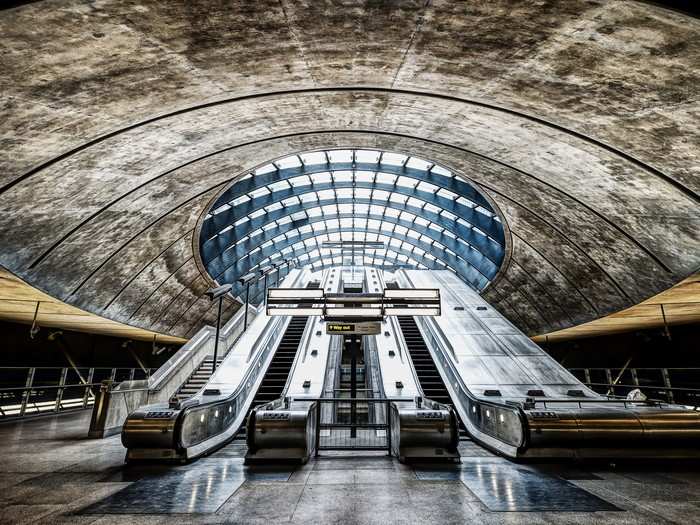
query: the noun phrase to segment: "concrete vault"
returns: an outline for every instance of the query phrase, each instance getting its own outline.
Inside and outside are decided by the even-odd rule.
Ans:
[[[105,317],[158,332],[187,338],[215,318],[216,310],[202,294],[212,282],[198,258],[200,225],[219,196],[265,162],[301,152],[344,149],[397,152],[439,163],[479,189],[505,225],[503,263],[482,287],[484,296],[524,331],[534,335],[579,324],[634,305],[686,278],[700,268],[700,20],[638,1],[476,2],[421,1],[383,2],[231,2],[187,1],[149,2],[44,0],[0,12],[2,102],[0,106],[0,264],[52,296]],[[231,300],[224,315],[231,316],[238,305]]]

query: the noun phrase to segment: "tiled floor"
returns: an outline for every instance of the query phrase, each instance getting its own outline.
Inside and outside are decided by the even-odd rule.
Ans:
[[[418,523],[554,524],[603,523],[626,524],[700,523],[700,467],[685,464],[648,467],[597,465],[517,465],[494,456],[469,442],[462,446],[463,463],[453,466],[424,465],[413,468],[382,455],[347,456],[330,453],[302,467],[246,468],[243,464],[244,446],[231,445],[209,457],[185,466],[123,466],[124,451],[118,436],[104,440],[87,440],[88,413],[0,425],[0,523],[42,523],[115,524],[256,523]],[[586,509],[608,509],[595,512]]]

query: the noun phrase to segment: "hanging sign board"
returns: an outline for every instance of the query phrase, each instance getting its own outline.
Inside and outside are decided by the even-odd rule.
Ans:
[[[326,322],[326,334],[345,334],[368,335],[376,335],[381,333],[381,322],[365,322],[353,323],[331,322]]]

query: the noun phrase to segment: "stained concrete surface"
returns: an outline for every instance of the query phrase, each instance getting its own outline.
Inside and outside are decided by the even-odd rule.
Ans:
[[[0,425],[0,448],[4,460],[0,464],[0,523],[140,524],[219,523],[411,523],[564,524],[595,523],[634,524],[700,523],[700,466],[671,464],[645,466],[619,465],[515,465],[467,441],[461,445],[462,465],[453,466],[427,465],[410,467],[385,456],[364,453],[354,456],[330,452],[302,467],[276,466],[251,470],[242,465],[245,445],[233,444],[200,461],[182,466],[160,465],[124,466],[124,451],[117,436],[103,440],[86,440],[89,412]],[[460,471],[496,466],[491,472],[526,470],[529,474],[567,482],[621,509],[595,512],[532,511],[528,512],[494,512],[460,478]],[[209,470],[221,472],[222,464],[231,469],[226,479],[240,478],[240,483],[214,512],[169,514],[91,513],[120,491],[152,478],[180,476],[187,480]],[[493,495],[507,485],[508,475],[495,484]],[[556,498],[557,494],[543,494],[542,498]],[[517,492],[510,495],[517,501]]]
[[[191,236],[215,193],[261,163],[295,152],[328,147],[370,147],[411,153],[439,162],[478,183],[496,203],[513,235],[511,262],[485,296],[530,335],[563,328],[627,307],[680,281],[700,266],[699,131],[697,87],[700,83],[700,20],[638,1],[476,2],[427,1],[387,2],[218,2],[183,0],[169,2],[44,0],[0,12],[1,101],[0,108],[0,264],[56,297],[112,319],[186,337],[214,318],[214,308],[201,297],[208,283],[194,263]]]

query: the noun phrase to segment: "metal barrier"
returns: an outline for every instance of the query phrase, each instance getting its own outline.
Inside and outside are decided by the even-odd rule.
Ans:
[[[316,439],[317,447],[317,455],[319,450],[386,450],[389,455],[391,451],[391,436],[389,420],[391,400],[385,399],[350,398],[322,398],[316,400],[322,409],[317,411]],[[353,423],[351,415],[353,408],[356,416]]]
[[[0,372],[0,421],[20,419],[24,417],[68,411],[92,407],[103,381],[115,382],[147,379],[156,369],[91,367],[1,367]]]
[[[612,396],[626,396],[631,390],[639,389],[648,397],[682,405],[700,407],[700,368],[569,368],[568,370],[584,384],[600,394]]]

